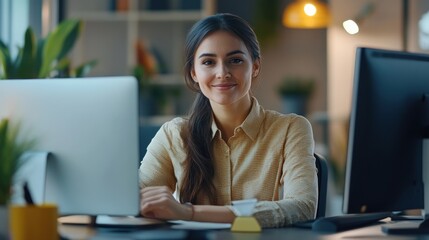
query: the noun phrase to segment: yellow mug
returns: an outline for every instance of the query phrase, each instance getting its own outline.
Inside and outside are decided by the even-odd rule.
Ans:
[[[16,240],[32,240],[36,239],[51,240],[59,240],[58,225],[57,221],[58,217],[57,205],[51,204],[43,204],[41,205],[11,205],[9,214],[10,224],[10,231],[11,239]]]

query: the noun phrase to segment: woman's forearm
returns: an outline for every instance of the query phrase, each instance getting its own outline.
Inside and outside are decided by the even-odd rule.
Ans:
[[[232,223],[235,218],[234,214],[228,207],[224,206],[201,205],[193,205],[192,207],[194,212],[192,221],[211,222],[228,223]]]

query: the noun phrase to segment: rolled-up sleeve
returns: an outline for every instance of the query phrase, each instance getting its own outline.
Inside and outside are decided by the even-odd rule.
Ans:
[[[314,142],[312,130],[310,123],[303,117],[297,116],[287,130],[287,136],[284,145],[283,163],[280,184],[282,192],[282,199],[275,201],[262,201],[258,202],[254,210],[254,215],[263,227],[280,227],[289,225],[298,222],[314,219],[316,212],[318,198],[317,171],[315,164],[314,151]]]
[[[153,186],[167,186],[174,190],[176,184],[176,180],[175,176],[172,162],[169,155],[169,150],[171,135],[169,129],[169,123],[165,123],[159,130],[151,141],[147,148],[147,151],[141,162],[139,170],[139,179],[140,187]]]

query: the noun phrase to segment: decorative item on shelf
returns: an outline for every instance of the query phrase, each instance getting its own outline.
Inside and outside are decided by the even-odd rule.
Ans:
[[[304,28],[308,29],[317,28],[324,28],[328,26],[330,22],[331,18],[329,8],[327,4],[320,0],[295,0],[286,7],[283,13],[283,25],[290,28]]]
[[[12,181],[14,174],[19,167],[19,160],[23,153],[33,148],[35,144],[35,140],[28,140],[20,136],[20,130],[19,125],[11,125],[9,119],[4,119],[0,120],[0,223],[0,237],[5,237],[9,231],[9,226],[7,225],[9,216],[8,209],[9,202],[12,192]]]
[[[348,34],[353,35],[358,33],[359,31],[359,26],[362,24],[363,20],[367,18],[374,10],[374,3],[370,2],[368,2],[361,8],[357,16],[352,19],[345,20],[342,25],[344,29]]]
[[[156,82],[160,72],[165,73],[166,71],[165,66],[161,60],[156,59],[160,56],[155,57],[154,51],[149,51],[143,41],[137,41],[136,46],[137,66],[133,70],[133,75],[139,80],[140,86],[140,112],[142,116],[164,114],[168,105],[170,97],[178,97],[180,94],[180,88],[172,84],[168,85],[163,85]]]
[[[307,102],[312,93],[314,89],[314,80],[310,78],[296,77],[291,77],[289,76],[284,78],[284,79],[279,86],[278,91],[282,98],[283,108],[284,113],[295,113],[301,115],[306,115],[306,108]]]
[[[129,1],[131,0],[110,0],[109,6],[109,10],[112,12],[125,12],[129,10]]]
[[[116,0],[116,11],[123,12],[125,12],[129,10],[129,0]]]
[[[96,61],[92,60],[74,68],[71,66],[71,62],[67,55],[73,47],[82,29],[82,21],[70,19],[62,22],[51,32],[47,36],[45,39],[41,39],[37,41],[34,33],[31,27],[27,28],[25,33],[24,44],[19,50],[16,59],[12,59],[11,52],[6,44],[0,40],[0,79],[24,79],[39,78],[62,77],[82,77],[88,74],[96,64]]]

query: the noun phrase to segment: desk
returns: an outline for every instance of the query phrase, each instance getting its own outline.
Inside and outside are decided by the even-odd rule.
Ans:
[[[172,229],[168,226],[153,227],[142,229],[126,230],[116,231],[113,229],[107,229],[93,228],[85,226],[79,226],[64,225],[60,226],[61,234],[71,240],[84,240],[89,239],[93,240],[146,239],[196,239],[219,240],[262,240],[291,239],[296,240],[321,239],[325,240],[348,239],[394,239],[401,240],[420,239],[429,239],[429,235],[404,236],[394,235],[387,235],[382,232],[380,225],[375,225],[363,228],[331,234],[314,232],[309,229],[291,228],[265,229],[260,233],[235,233],[225,229],[221,230],[195,230],[191,231],[177,230]]]

